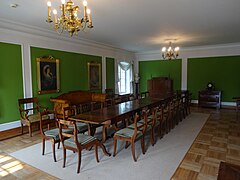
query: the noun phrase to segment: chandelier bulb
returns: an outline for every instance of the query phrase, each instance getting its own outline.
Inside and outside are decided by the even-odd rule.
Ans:
[[[53,11],[54,16],[55,15],[57,15],[57,10],[55,8]]]
[[[162,52],[165,52],[166,51],[166,47],[163,47],[162,50]]]
[[[65,0],[61,0],[62,4],[65,4]]]
[[[85,6],[87,6],[87,1],[85,0],[83,2],[83,6],[87,7]]]
[[[87,14],[91,14],[91,11],[88,7],[87,12]]]
[[[49,0],[47,3],[48,8],[49,7],[51,7],[51,2]]]
[[[175,52],[179,51],[179,47],[175,47],[174,51],[177,51]]]

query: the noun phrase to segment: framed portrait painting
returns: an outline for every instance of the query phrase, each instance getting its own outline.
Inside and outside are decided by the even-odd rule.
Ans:
[[[59,92],[60,90],[59,70],[59,59],[55,59],[51,56],[46,56],[48,57],[41,57],[36,59],[37,65],[37,74],[38,90],[38,94],[42,94]]]
[[[89,89],[92,90],[100,90],[101,88],[101,64],[99,63],[88,63],[88,79]]]

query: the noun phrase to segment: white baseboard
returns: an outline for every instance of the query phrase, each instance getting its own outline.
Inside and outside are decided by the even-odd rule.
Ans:
[[[236,103],[234,102],[221,102],[221,105],[228,106],[236,106]],[[196,104],[198,104],[198,100],[192,100],[191,103]]]
[[[0,132],[3,131],[11,129],[16,128],[21,126],[20,120],[12,122],[1,124],[0,125]]]

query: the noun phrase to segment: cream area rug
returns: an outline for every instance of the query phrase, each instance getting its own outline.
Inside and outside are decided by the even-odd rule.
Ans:
[[[67,151],[67,156],[66,167],[62,168],[63,161],[62,154],[62,148],[56,150],[56,154],[57,158],[57,162],[53,162],[51,142],[46,143],[46,153],[43,157],[41,154],[41,143],[35,145],[18,151],[10,155],[28,164],[52,175],[60,179],[66,180],[70,179],[93,180],[144,180],[148,179],[155,180],[169,180],[173,174],[193,142],[209,116],[209,114],[197,113],[192,113],[182,121],[172,130],[161,139],[156,136],[156,144],[152,147],[149,141],[149,136],[145,137],[146,151],[145,155],[141,154],[140,141],[135,142],[135,149],[137,160],[138,161],[134,163],[131,152],[131,147],[124,149],[124,142],[120,141],[117,142],[117,153],[115,157],[111,156],[109,157],[105,156],[99,147],[99,156],[100,162],[96,163],[94,148],[90,151],[84,150],[82,153],[82,161],[80,174],[76,174],[77,166],[77,153],[73,153],[72,151]],[[113,142],[112,138],[105,143],[107,150],[111,153],[113,153]]]

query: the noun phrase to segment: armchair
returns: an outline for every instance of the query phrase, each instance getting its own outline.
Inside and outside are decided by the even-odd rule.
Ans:
[[[21,124],[21,132],[23,135],[23,125],[28,126],[29,132],[29,136],[32,137],[32,125],[35,123],[40,123],[40,117],[39,113],[41,108],[44,109],[46,108],[39,106],[38,102],[38,98],[36,97],[32,97],[34,98],[30,98],[18,99],[18,104],[20,116]],[[48,116],[43,116],[42,119],[44,120],[48,119]]]

